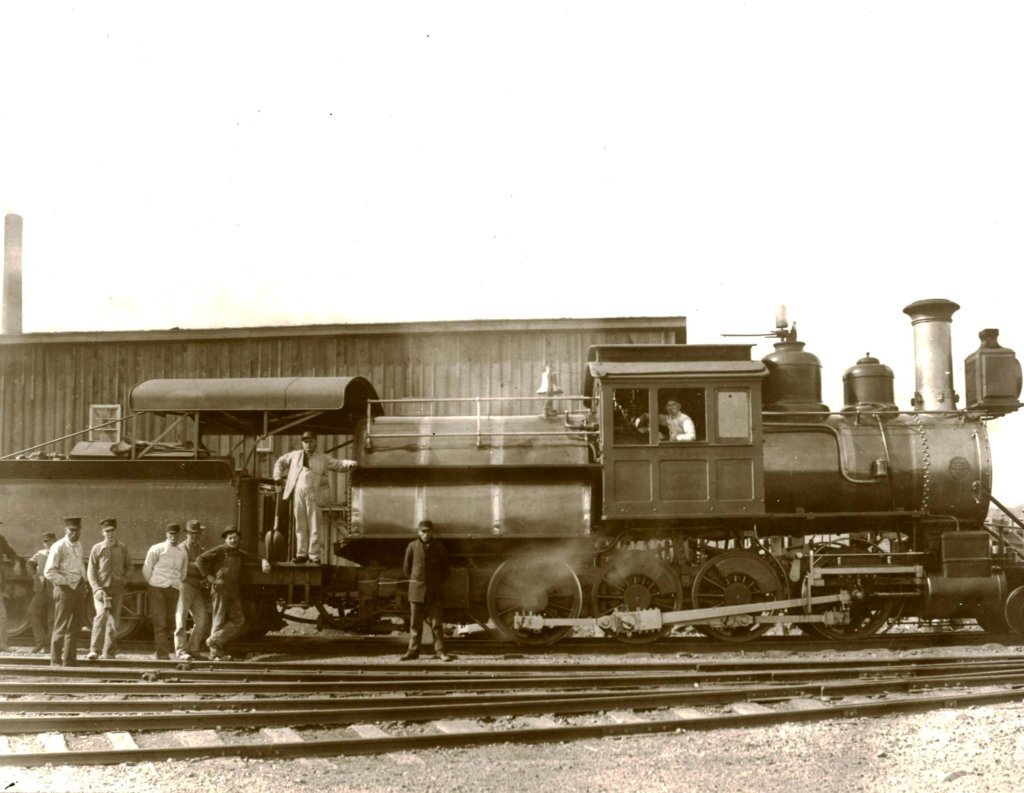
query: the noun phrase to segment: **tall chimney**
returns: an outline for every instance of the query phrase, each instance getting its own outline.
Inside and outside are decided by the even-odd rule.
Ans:
[[[2,332],[6,335],[20,335],[22,331],[22,217],[12,213],[4,216],[4,263],[3,286],[3,309]]]
[[[914,330],[916,382],[916,390],[913,400],[914,411],[955,411],[958,398],[954,390],[951,339],[951,317],[960,307],[957,303],[943,299],[931,299],[913,302],[902,310],[911,317]]]

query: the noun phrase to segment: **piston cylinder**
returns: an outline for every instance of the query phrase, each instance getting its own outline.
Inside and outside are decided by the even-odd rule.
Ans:
[[[1007,582],[1004,574],[1000,572],[986,577],[961,577],[929,576],[926,581],[922,613],[926,617],[942,617],[970,615],[991,604],[1004,602],[1007,594]]]

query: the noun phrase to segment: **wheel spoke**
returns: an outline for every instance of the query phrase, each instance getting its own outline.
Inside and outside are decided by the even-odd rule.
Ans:
[[[683,598],[682,586],[673,568],[655,555],[648,552],[625,551],[612,556],[600,570],[591,593],[591,611],[596,617],[642,609],[657,609],[661,611],[679,610],[682,606]],[[660,629],[633,633],[614,633],[614,639],[625,643],[636,644],[654,641],[670,631],[672,626],[664,626]]]
[[[708,608],[745,603],[757,604],[770,602],[784,586],[771,563],[763,557],[751,551],[733,549],[722,552],[708,558],[695,575],[692,592],[695,605],[701,608]],[[698,626],[698,630],[709,636],[730,642],[747,641],[761,635],[771,627],[770,622],[717,628],[709,625]],[[772,613],[770,607],[761,613]]]
[[[572,570],[565,563],[552,563],[547,557],[507,559],[495,570],[488,585],[487,600],[488,613],[498,632],[507,639],[525,643],[541,644],[553,642],[567,634],[571,627],[546,628],[540,632],[517,630],[513,627],[515,614],[538,609],[527,609],[525,604],[538,603],[546,604],[539,611],[544,615],[550,615],[553,611],[569,617],[578,617],[583,603],[578,581]]]

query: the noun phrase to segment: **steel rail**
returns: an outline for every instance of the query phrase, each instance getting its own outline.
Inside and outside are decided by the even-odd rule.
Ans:
[[[269,710],[327,710],[342,707],[358,707],[369,710],[413,704],[420,705],[521,701],[550,699],[550,695],[527,692],[492,694],[483,693],[465,694],[418,695],[412,699],[404,695],[359,697],[345,695],[332,697],[293,699],[270,698],[246,699],[212,699],[207,696],[201,699],[129,699],[90,701],[78,698],[63,700],[34,700],[16,699],[0,701],[0,713],[26,713],[138,712],[173,709],[178,711]],[[965,675],[961,669],[955,675],[937,676],[932,675],[887,677],[888,685],[920,686],[940,680],[962,681],[981,674],[993,680],[992,670],[973,667],[974,672]],[[868,681],[857,683],[824,683],[825,687],[844,685],[869,687],[886,684],[877,676]],[[579,698],[594,696],[592,692],[582,691],[560,692],[559,698]],[[1002,668],[1000,678],[1015,675],[1018,666]],[[803,683],[801,689],[821,691],[822,687],[816,684]],[[915,672],[930,673],[937,669],[923,664]],[[750,692],[763,690],[759,685],[741,690]],[[661,687],[662,692],[669,693],[675,689]],[[900,673],[902,669],[878,670]],[[693,685],[687,685],[684,690],[693,692]],[[735,690],[719,688],[715,692]],[[727,677],[717,683],[729,682]]]
[[[1024,645],[1024,636],[1011,632],[995,634],[978,630],[932,633],[923,628],[911,633],[885,633],[849,641],[831,641],[801,634],[785,636],[762,636],[740,644],[731,644],[697,635],[663,637],[652,643],[639,645],[620,642],[610,638],[601,639],[574,637],[564,638],[555,645],[526,645],[502,640],[498,638],[450,637],[451,649],[485,655],[513,653],[524,656],[545,656],[556,652],[562,654],[598,653],[618,656],[645,654],[747,652],[765,652],[773,650],[849,652],[866,649],[901,649],[926,647],[973,646],[985,644]],[[355,635],[288,637],[271,637],[251,642],[239,642],[232,645],[239,653],[327,653],[336,655],[340,649],[348,653],[366,655],[398,655],[405,651],[405,640],[395,636],[381,638]],[[131,640],[120,643],[123,652],[152,653],[152,642]],[[12,639],[15,646],[31,647],[31,639]]]
[[[814,677],[847,677],[896,673],[910,677],[947,670],[963,674],[966,666],[975,671],[1002,672],[1024,671],[1024,658],[995,663],[967,664],[962,662],[896,667],[868,666],[837,668],[764,669],[760,670],[659,672],[600,675],[578,674],[499,677],[466,675],[441,677],[433,676],[340,676],[314,675],[315,680],[278,675],[231,675],[175,670],[162,677],[153,673],[141,674],[131,671],[88,670],[84,675],[78,667],[20,670],[22,677],[43,677],[44,681],[0,681],[0,694],[19,695],[34,693],[60,694],[133,693],[249,694],[258,693],[368,692],[483,691],[533,689],[630,688],[650,685],[711,684],[745,680],[781,681],[804,680]],[[83,677],[102,677],[104,682],[52,682],[55,676],[79,680]]]
[[[295,699],[271,698],[249,699],[148,699],[86,700],[78,699],[56,700],[50,699],[37,701],[20,699],[0,701],[0,712],[25,714],[36,713],[104,713],[162,711],[168,710],[201,712],[206,711],[330,710],[342,707],[357,707],[367,710],[413,704],[422,705],[443,704],[515,702],[533,699],[549,699],[551,695],[544,693],[523,692],[516,694],[421,695],[413,698],[402,696],[354,697],[350,696]],[[591,696],[587,691],[561,692],[561,698],[573,698]]]
[[[473,673],[515,672],[525,675],[546,672],[575,673],[604,671],[618,673],[663,671],[752,670],[787,668],[846,668],[906,666],[928,663],[998,663],[1024,661],[1024,656],[1004,653],[968,656],[922,655],[912,657],[866,658],[750,658],[695,660],[578,663],[548,662],[526,663],[521,662],[501,663],[473,660],[442,664],[438,661],[368,664],[362,661],[321,663],[316,661],[254,661],[244,662],[176,661],[124,658],[107,661],[83,662],[71,667],[50,666],[49,660],[44,658],[0,657],[0,673],[19,673],[26,669],[36,669],[58,676],[107,676],[111,671],[202,672],[228,674],[235,678],[245,672],[308,674],[320,678],[335,674],[348,673],[360,679],[372,679],[372,675],[421,672],[431,676]]]
[[[728,714],[696,719],[680,719],[624,724],[580,725],[476,732],[446,733],[391,737],[347,739],[323,739],[297,742],[232,744],[228,745],[81,751],[28,753],[13,755],[0,755],[0,766],[27,767],[54,764],[74,766],[150,762],[217,757],[270,758],[291,758],[317,756],[366,755],[415,750],[445,748],[461,748],[500,743],[542,743],[594,738],[743,727],[766,726],[790,722],[805,722],[884,715],[902,712],[919,712],[939,708],[997,704],[1022,699],[1021,690],[975,694],[959,693],[928,697],[907,698],[876,703],[845,704],[817,709],[749,714]]]
[[[314,676],[313,680],[288,676],[250,674],[229,676],[199,672],[174,671],[162,676],[150,673],[92,671],[85,677],[101,677],[103,682],[60,682],[0,681],[0,694],[46,693],[148,693],[152,691],[171,693],[258,693],[289,691],[294,693],[319,691],[346,692],[404,692],[466,690],[486,691],[528,689],[632,688],[649,685],[710,684],[740,680],[789,681],[820,677],[846,677],[898,673],[907,677],[946,671],[964,672],[965,663],[903,667],[878,667],[771,669],[760,670],[659,672],[600,675],[578,674],[499,677],[486,675],[436,676]],[[79,680],[84,676],[71,669],[60,668],[60,674],[52,674],[48,669],[23,672],[22,677],[44,678],[49,681],[56,677]],[[970,664],[972,670],[1006,671],[1024,670],[1023,659],[998,663]]]
[[[975,684],[1024,686],[1023,672],[1014,675],[939,676],[917,680],[864,681],[851,683],[768,686],[696,691],[691,688],[613,695],[600,693],[571,697],[504,698],[500,701],[476,702],[472,700],[455,703],[444,699],[430,703],[382,704],[371,709],[362,704],[324,709],[291,711],[179,713],[119,715],[53,716],[0,718],[0,735],[28,734],[58,731],[62,732],[129,731],[329,725],[347,725],[365,722],[369,716],[375,721],[425,722],[439,719],[500,717],[534,714],[567,714],[622,709],[642,710],[683,705],[718,705],[744,701],[769,701],[807,695],[826,697],[887,693],[917,688],[962,687],[966,681]],[[235,702],[240,710],[248,703]]]

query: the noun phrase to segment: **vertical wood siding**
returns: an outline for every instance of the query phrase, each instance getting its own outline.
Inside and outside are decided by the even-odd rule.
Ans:
[[[96,340],[25,342],[0,345],[0,455],[10,454],[87,427],[91,404],[125,404],[129,388],[150,378],[185,378],[307,376],[364,376],[373,384],[381,398],[488,397],[527,397],[535,395],[545,363],[551,365],[565,394],[581,394],[587,350],[593,344],[674,343],[676,331],[640,323],[636,328],[578,330],[569,325],[543,330],[507,328],[503,330],[334,335],[294,336],[255,335],[238,338],[184,338],[197,332],[184,330],[182,339],[104,341],[99,333]],[[165,418],[150,416],[126,424],[123,433],[138,439],[153,439],[169,424]],[[502,414],[540,411],[539,406],[513,403],[491,409]],[[275,439],[270,460],[297,444],[294,436]],[[227,453],[240,438],[207,439],[217,453]],[[46,447],[45,452],[69,452],[76,440],[66,440]],[[189,431],[181,428],[166,440],[188,440]],[[347,439],[323,438],[321,448],[328,449]],[[464,411],[450,405],[440,412],[456,413]],[[426,409],[405,407],[406,412]]]

